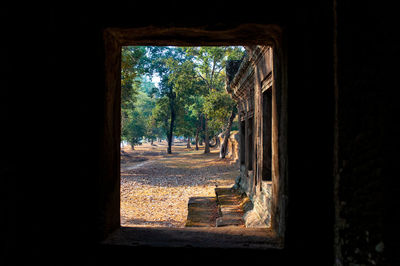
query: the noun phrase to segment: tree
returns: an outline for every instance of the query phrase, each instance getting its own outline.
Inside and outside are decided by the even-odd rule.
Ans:
[[[148,53],[150,69],[160,77],[160,82],[157,93],[155,94],[164,99],[158,103],[160,110],[168,111],[168,117],[162,115],[156,112],[157,116],[157,120],[161,123],[161,117],[163,117],[163,124],[167,138],[168,146],[167,152],[172,154],[172,140],[177,120],[181,121],[185,121],[184,116],[184,107],[190,104],[190,96],[196,94],[199,87],[199,81],[194,70],[195,66],[191,56],[188,56],[185,52],[183,48],[177,47],[152,47],[148,49]],[[168,109],[166,105],[168,101]]]
[[[135,110],[133,110],[131,115],[129,118],[129,123],[126,123],[122,128],[122,139],[129,142],[133,150],[135,145],[140,144],[140,140],[141,140],[145,133],[145,123],[140,113]]]
[[[133,150],[135,145],[138,144],[144,133],[145,126],[139,112],[135,108],[140,88],[141,81],[140,77],[144,72],[144,70],[141,66],[141,62],[145,53],[145,47],[132,47],[124,46],[121,50],[121,139],[130,143]]]
[[[157,139],[162,139],[165,135],[165,134],[162,129],[158,126],[156,119],[152,114],[148,119],[146,125],[146,129],[145,136],[151,141],[151,145],[153,145],[153,141]]]
[[[122,50],[121,78],[122,92],[122,134],[126,134],[126,138],[135,141],[128,129],[137,129],[142,135],[151,140],[157,136],[167,136],[168,146],[167,152],[172,154],[172,139],[175,133],[189,139],[195,136],[197,149],[200,136],[204,136],[205,144],[205,154],[210,151],[209,136],[216,136],[221,130],[230,126],[228,118],[232,113],[231,99],[224,90],[225,80],[225,69],[226,60],[240,58],[244,52],[237,47],[200,47],[195,48],[167,47],[129,47]],[[143,74],[152,75],[156,74],[161,78],[157,87],[147,79],[143,78]],[[136,120],[139,115],[146,123],[144,132],[140,131],[143,125]]]
[[[225,132],[224,133],[224,140],[220,148],[220,158],[225,158],[227,150],[227,146],[230,135],[231,130],[233,122],[234,119],[237,113],[237,110],[235,106],[232,109],[231,114],[229,118],[227,127]]]
[[[237,112],[236,105],[229,95],[224,91],[220,91],[215,93],[207,95],[204,105],[204,109],[208,116],[213,118],[210,121],[210,131],[218,134],[222,128],[224,132],[224,140],[220,148],[220,158],[225,158],[226,150],[229,137],[232,125]]]
[[[174,85],[168,80],[173,71],[171,68],[173,61],[181,62],[185,60],[184,53],[181,48],[171,47],[147,47],[147,62],[149,70],[152,74],[157,73],[161,80],[158,88],[159,89],[153,92],[161,99],[157,101],[158,107],[154,114],[157,121],[162,124],[167,137],[168,146],[167,151],[168,155],[172,153],[172,141],[175,124],[176,114],[176,93],[174,90]],[[168,117],[160,113],[160,110],[168,111]]]
[[[142,76],[140,79],[140,88],[137,94],[135,106],[135,110],[140,114],[141,119],[143,119],[145,128],[143,136],[147,139],[153,144],[153,142],[160,133],[155,126],[155,122],[152,116],[152,111],[156,104],[156,99],[153,93],[155,87],[154,83],[151,82],[147,76]]]
[[[184,136],[187,140],[187,148],[190,148],[190,139],[195,136],[196,132],[196,128],[197,118],[196,113],[190,107],[192,106],[185,105],[185,107],[177,122],[177,126],[176,131],[178,136]]]
[[[194,62],[190,60],[190,57],[186,57],[186,61],[181,61],[170,59],[167,62],[171,70],[171,74],[169,76],[169,83],[173,88],[176,93],[175,103],[176,103],[175,109],[177,120],[177,134],[185,137],[188,141],[187,147],[190,147],[190,138],[195,135],[195,131],[197,119],[197,111],[190,107],[196,104],[197,99],[195,95],[202,95],[204,88],[204,84],[196,75]]]
[[[167,136],[167,135],[169,131],[170,119],[170,106],[168,97],[161,97],[163,98],[158,98],[155,107],[152,111],[152,118],[150,119],[154,120],[155,125],[163,132],[163,135]]]
[[[121,50],[121,126],[123,127],[130,122],[129,119],[130,115],[128,114],[134,109],[134,105],[136,101],[136,97],[138,93],[140,85],[140,79],[137,78],[143,73],[143,68],[139,65],[145,53],[144,47],[138,47],[124,46]]]
[[[192,115],[193,119],[193,125],[195,132],[194,136],[195,138],[195,149],[199,151],[199,145],[198,147],[200,134],[203,130],[203,123],[204,119],[203,110],[204,100],[204,96],[200,94],[198,94],[196,95],[191,96],[192,100],[192,104],[186,107],[186,109],[190,111]]]
[[[225,82],[225,68],[227,60],[236,59],[243,57],[243,49],[236,47],[191,47],[184,50],[188,53],[186,54],[193,56],[193,60],[197,66],[195,70],[197,75],[204,83],[206,87],[205,102],[214,98],[214,94],[223,93],[227,94],[223,90]],[[210,112],[211,108],[205,106],[204,112],[205,132],[205,153],[210,153],[209,136],[209,121],[214,118],[210,116]],[[231,109],[228,103],[225,109]]]

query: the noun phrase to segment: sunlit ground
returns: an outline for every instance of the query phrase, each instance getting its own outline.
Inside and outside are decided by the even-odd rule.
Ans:
[[[166,154],[167,144],[163,143],[145,144],[135,147],[135,151],[130,151],[130,146],[123,149],[134,158],[140,157],[148,160],[136,162],[121,164],[121,225],[126,226],[152,226],[183,227],[186,221],[187,211],[187,204],[190,197],[211,197],[215,196],[214,190],[216,186],[232,186],[238,173],[237,165],[231,165],[229,160],[219,158],[219,149],[212,149],[210,154],[204,154],[203,147],[197,151],[193,148],[186,149],[186,142],[176,142],[172,148],[173,154]]]

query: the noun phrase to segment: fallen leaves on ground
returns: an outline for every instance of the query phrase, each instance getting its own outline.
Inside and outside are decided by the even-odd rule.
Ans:
[[[168,155],[162,152],[166,150],[166,143],[160,143],[156,147],[146,144],[139,147],[138,151],[131,151],[132,154],[141,152],[141,156],[146,156],[146,149],[154,152],[148,158],[150,161],[146,164],[133,169],[121,172],[121,226],[145,226],[168,227],[184,227],[187,216],[187,205],[190,197],[206,197],[215,196],[214,190],[216,186],[232,186],[238,173],[238,169],[236,165],[230,165],[228,160],[222,160],[218,158],[218,151],[214,150],[211,154],[204,154],[202,150],[196,151],[190,149],[186,149],[186,146],[177,144],[172,147],[173,155]],[[129,165],[129,161],[124,163],[125,169]],[[137,164],[137,162],[132,162],[131,166]],[[160,154],[155,157],[154,154]]]

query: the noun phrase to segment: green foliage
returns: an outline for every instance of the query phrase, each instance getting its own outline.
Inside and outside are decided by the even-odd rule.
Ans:
[[[152,109],[155,105],[155,101],[148,94],[153,84],[147,79],[143,78],[143,75],[146,71],[143,65],[143,60],[146,51],[144,47],[125,47],[127,46],[121,48],[121,139],[129,142],[132,146],[137,145],[142,138],[147,132],[147,125],[146,121],[147,117],[151,116]]]
[[[161,139],[166,137],[165,131],[163,131],[163,129],[159,127],[157,122],[154,116],[152,114],[146,122],[146,131],[145,135],[147,139],[152,140],[154,140],[158,138]]]
[[[204,93],[204,87],[201,82],[196,75],[194,62],[189,60],[185,61],[180,61],[170,58],[166,62],[170,70],[170,73],[168,77],[168,84],[173,87],[173,89],[176,93],[176,97],[185,102],[185,103],[189,101],[192,95]]]
[[[121,139],[126,141],[130,143],[133,146],[137,144],[139,144],[140,139],[141,140],[145,133],[146,127],[145,122],[142,115],[138,112],[134,110],[129,118],[128,122],[124,124],[121,130]]]
[[[138,89],[140,85],[140,80],[136,78],[138,78],[143,72],[143,68],[140,67],[141,58],[145,55],[145,51],[144,47],[123,46],[121,50],[121,102],[123,108],[130,108],[133,106]]]
[[[179,116],[177,120],[176,133],[178,136],[191,137],[195,135],[196,131],[196,127],[195,126],[197,122],[198,124],[198,118],[195,114],[190,108],[188,109],[185,108],[185,111]]]
[[[208,132],[205,133],[210,136],[214,135],[226,128],[227,121],[235,104],[233,101],[224,89],[226,77],[225,69],[227,60],[235,60],[243,58],[244,53],[243,49],[238,47],[191,47],[184,50],[192,56],[196,66],[195,70],[198,76],[204,83],[206,88],[203,94],[204,99],[202,111],[208,119]]]
[[[196,65],[196,70],[198,75],[205,83],[209,91],[216,90],[220,90],[224,88],[225,80],[225,69],[227,60],[235,60],[243,58],[244,53],[243,49],[239,47],[226,46],[224,47],[188,47],[184,49],[189,56],[191,56]]]
[[[227,120],[230,115],[232,110],[235,106],[235,102],[231,98],[225,91],[214,91],[206,96],[203,107],[204,112],[209,118],[209,126],[210,130],[214,133],[219,132],[226,127]]]
[[[138,134],[142,134],[142,129],[143,125],[138,120],[139,113],[134,111],[140,86],[140,81],[139,77],[143,72],[140,66],[140,62],[145,53],[144,47],[122,47],[121,52],[121,139],[129,142],[133,145],[137,143],[139,138]]]
[[[205,116],[207,117],[209,130],[208,134],[212,135],[224,129],[233,107],[234,103],[224,89],[225,83],[225,67],[227,59],[241,59],[243,55],[243,48],[235,47],[158,47],[123,47],[121,65],[121,93],[122,139],[135,144],[143,137],[150,139],[171,135],[174,130],[177,136],[193,137],[196,133],[203,129]],[[149,76],[157,74],[161,79],[157,87],[150,81]]]
[[[157,127],[161,128],[164,134],[165,135],[166,135],[169,129],[170,121],[170,106],[168,97],[164,96],[164,97],[157,99],[156,105],[152,111],[152,117],[151,119],[153,120]]]

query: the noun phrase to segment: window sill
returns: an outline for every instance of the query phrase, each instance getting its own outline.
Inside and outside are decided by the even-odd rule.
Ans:
[[[198,248],[253,249],[261,250],[272,249],[281,249],[282,247],[272,231],[264,228],[244,228],[227,226],[227,227],[171,228],[155,227],[122,227],[113,232],[107,239],[100,243],[106,245],[128,246],[135,247],[162,247],[185,248]]]

